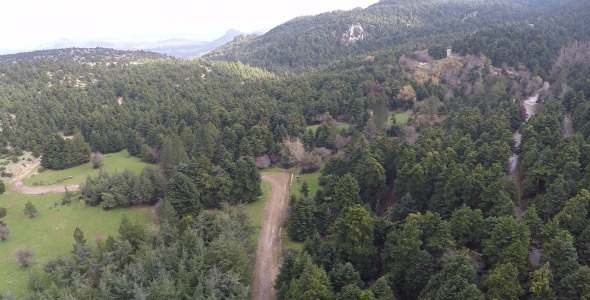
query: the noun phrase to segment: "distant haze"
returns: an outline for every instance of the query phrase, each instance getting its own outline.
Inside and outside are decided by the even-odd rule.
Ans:
[[[171,0],[154,2],[134,0],[108,0],[89,2],[84,1],[62,0],[42,1],[20,0],[7,2],[2,4],[3,15],[0,19],[0,49],[1,53],[38,49],[45,45],[51,44],[58,40],[69,40],[77,42],[108,41],[112,42],[133,41],[151,41],[174,38],[188,38],[208,41],[220,37],[229,29],[234,28],[243,32],[266,31],[297,16],[316,14],[339,9],[346,10],[358,7],[366,7],[379,1],[375,0],[294,0],[290,1],[264,0],[245,1],[229,0]]]

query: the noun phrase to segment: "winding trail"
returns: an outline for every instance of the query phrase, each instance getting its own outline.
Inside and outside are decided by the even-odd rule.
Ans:
[[[284,172],[278,173],[268,173],[261,176],[263,180],[271,184],[270,197],[266,204],[262,222],[261,233],[258,242],[254,275],[253,286],[252,299],[257,300],[270,300],[275,298],[274,281],[279,272],[280,262],[281,240],[281,228],[285,215],[288,206],[290,173]]]
[[[40,166],[41,160],[39,158],[28,165],[18,171],[9,182],[10,189],[17,191],[23,194],[31,195],[35,195],[47,193],[61,193],[65,192],[65,186],[58,186],[36,187],[29,187],[24,184],[23,180],[28,176],[35,171],[36,168]],[[68,191],[75,191],[80,189],[80,185],[69,185],[67,187]]]

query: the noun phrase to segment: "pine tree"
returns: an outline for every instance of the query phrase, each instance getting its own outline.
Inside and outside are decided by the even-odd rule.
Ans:
[[[174,177],[169,180],[167,186],[164,198],[172,205],[179,216],[191,215],[195,216],[198,215],[201,210],[202,205],[200,201],[200,193],[196,188],[190,177],[182,173],[177,173]]]
[[[543,267],[536,270],[532,273],[531,283],[529,289],[530,295],[529,299],[534,300],[551,300],[556,299],[555,294],[551,286],[552,278],[552,274],[547,263]]]
[[[394,300],[394,297],[391,289],[386,278],[382,276],[382,277],[378,278],[375,282],[371,287],[371,289],[374,295],[377,300]]]
[[[260,186],[261,179],[260,174],[253,160],[247,157],[241,157],[236,164],[235,174],[233,174],[234,184],[233,182],[234,190],[233,198],[241,200],[238,202],[249,203],[256,201],[262,194]]]
[[[510,263],[496,265],[494,269],[492,269],[484,281],[483,285],[487,290],[488,299],[494,299],[517,300],[523,294],[523,290],[518,280],[518,275],[519,273],[517,267]]]
[[[296,241],[303,241],[309,237],[313,234],[314,226],[314,218],[315,204],[313,200],[309,198],[301,198],[295,202],[291,210],[289,217],[287,221],[287,232],[290,238]]]
[[[32,204],[30,200],[25,204],[24,212],[25,216],[29,217],[30,218],[34,218],[37,214],[38,212],[36,207]]]
[[[169,136],[165,141],[161,151],[160,158],[164,172],[167,177],[172,177],[176,171],[179,166],[183,163],[187,163],[189,159],[182,143],[179,137],[175,136]]]

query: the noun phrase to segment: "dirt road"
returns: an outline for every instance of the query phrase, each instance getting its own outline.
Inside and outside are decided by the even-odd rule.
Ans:
[[[281,240],[280,231],[288,202],[290,174],[285,172],[280,173],[263,174],[261,178],[271,184],[270,198],[266,204],[262,224],[261,233],[258,242],[258,246],[256,258],[252,297],[255,300],[270,300],[275,298],[274,281],[279,272],[280,262]]]
[[[566,137],[572,136],[574,132],[573,125],[571,118],[569,115],[565,115],[564,118],[564,129],[563,136]]]
[[[35,195],[49,193],[61,193],[65,192],[65,186],[58,186],[36,187],[29,187],[25,185],[22,181],[17,181],[13,186],[15,190],[23,194],[31,195]],[[80,185],[68,185],[67,187],[68,191],[76,191],[80,189]]]
[[[25,166],[16,172],[13,176],[9,183],[10,189],[20,192],[24,194],[34,195],[48,193],[61,193],[65,192],[65,186],[35,187],[28,187],[24,184],[23,180],[29,175],[34,172],[36,168],[40,165],[40,157],[30,164]],[[78,185],[71,185],[67,187],[69,191],[74,191],[79,190],[80,186]]]

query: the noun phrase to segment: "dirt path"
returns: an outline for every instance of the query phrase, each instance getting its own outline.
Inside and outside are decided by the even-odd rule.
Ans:
[[[572,136],[574,132],[572,121],[570,116],[569,115],[565,115],[564,118],[564,132],[563,136],[566,137]]]
[[[34,161],[30,164],[17,171],[9,182],[10,189],[20,192],[24,194],[34,195],[48,193],[62,193],[66,191],[64,186],[34,187],[28,187],[24,184],[23,180],[28,176],[35,171],[35,169],[39,166],[41,162],[40,158]],[[69,191],[74,191],[79,190],[80,186],[78,185],[69,185],[67,187]]]
[[[261,233],[258,241],[253,286],[252,299],[257,300],[270,300],[275,298],[274,281],[278,274],[280,263],[281,237],[281,228],[288,201],[290,174],[285,172],[280,173],[263,174],[261,178],[271,184],[270,198],[266,204],[262,224]]]
[[[31,195],[35,195],[49,193],[65,193],[65,186],[58,186],[36,187],[29,187],[25,185],[22,181],[17,181],[13,186],[15,190],[23,194]],[[80,189],[80,185],[68,185],[67,187],[68,191],[76,191]]]

